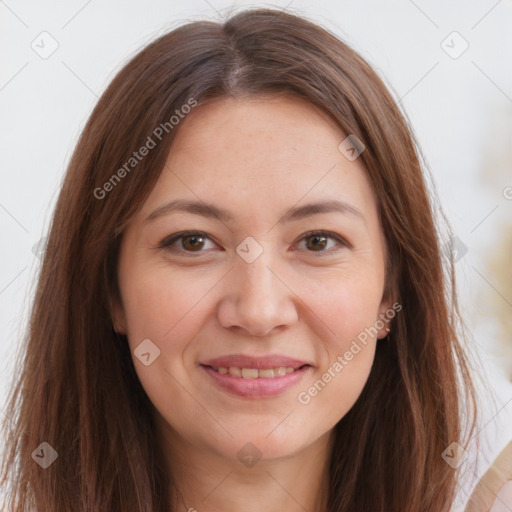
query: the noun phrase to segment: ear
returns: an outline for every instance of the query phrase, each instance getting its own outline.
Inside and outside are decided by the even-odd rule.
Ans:
[[[389,323],[390,323],[389,316],[389,311],[391,307],[391,301],[382,301],[379,307],[378,313],[378,317],[376,321],[375,326],[378,330],[377,338],[382,339],[386,337],[389,333],[390,328]]]
[[[384,294],[378,310],[378,318],[376,322],[376,326],[378,329],[377,339],[381,339],[386,338],[389,333],[390,333],[392,320],[402,308],[402,306],[392,291],[384,292]]]
[[[113,294],[109,297],[110,307],[110,312],[113,326],[115,331],[119,334],[126,335],[127,331],[127,325],[125,312],[121,301],[117,294]]]
[[[391,325],[394,318],[398,312],[402,310],[402,305],[399,298],[400,294],[399,295],[397,267],[392,265],[386,265],[386,270],[385,274],[384,287],[381,302],[378,309],[378,317],[375,325],[378,330],[377,338],[380,339],[386,338],[391,331]]]

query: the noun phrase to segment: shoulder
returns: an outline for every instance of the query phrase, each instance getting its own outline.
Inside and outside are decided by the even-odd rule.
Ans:
[[[465,508],[465,512],[498,512],[512,510],[512,440],[501,452],[487,471],[482,477],[476,486]]]

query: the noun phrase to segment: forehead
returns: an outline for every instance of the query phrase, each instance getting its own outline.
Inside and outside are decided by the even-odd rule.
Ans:
[[[222,162],[238,160],[248,166],[274,162],[284,164],[297,160],[304,164],[316,167],[322,163],[318,158],[320,152],[332,153],[337,150],[338,140],[344,135],[338,125],[325,113],[315,106],[301,99],[290,96],[256,96],[254,97],[230,97],[218,99],[202,105],[193,111],[183,122],[176,135],[170,155],[171,164],[174,156],[182,156],[188,152],[193,154],[186,156],[204,160],[213,154],[222,158]]]
[[[360,159],[349,161],[338,148],[346,136],[336,122],[320,109],[302,99],[286,97],[222,98],[196,107],[179,125],[163,171],[143,210],[147,214],[150,209],[172,199],[185,198],[232,206],[242,215],[246,212],[252,214],[270,210],[274,207],[279,210],[301,201],[309,202],[327,199],[344,200],[371,214],[376,214],[376,201],[369,177]]]

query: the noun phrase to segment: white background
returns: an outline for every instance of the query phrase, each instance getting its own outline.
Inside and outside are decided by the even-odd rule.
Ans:
[[[512,298],[500,290],[500,280],[489,271],[488,260],[505,232],[507,219],[512,219],[512,200],[505,197],[504,190],[512,185],[512,0],[449,1],[403,0],[382,1],[372,0],[256,3],[196,0],[178,1],[151,0],[143,2],[129,1],[70,0],[49,2],[0,0],[0,41],[2,49],[0,71],[1,147],[0,186],[0,400],[6,396],[14,354],[24,328],[39,260],[32,249],[45,234],[63,174],[79,134],[98,97],[123,64],[144,44],[183,22],[206,18],[218,21],[241,7],[274,6],[304,15],[330,29],[361,53],[385,80],[408,115],[434,177],[442,204],[457,235],[469,251],[457,264],[461,300],[470,327],[476,339],[487,377],[496,392],[496,403],[487,405],[481,434],[490,443],[481,453],[480,475],[498,453],[512,438],[512,386],[505,376],[506,363],[496,342],[497,328],[489,303],[500,299],[512,306]],[[44,60],[31,46],[48,49],[58,44],[55,52]],[[457,58],[451,58],[467,44],[469,48]]]

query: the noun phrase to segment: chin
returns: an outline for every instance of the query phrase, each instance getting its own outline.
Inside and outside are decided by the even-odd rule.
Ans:
[[[306,447],[308,443],[303,439],[294,439],[288,435],[283,438],[279,436],[268,435],[267,431],[256,430],[244,429],[242,434],[223,440],[222,445],[213,447],[222,456],[250,467],[256,463],[276,460],[290,457],[296,454]]]

